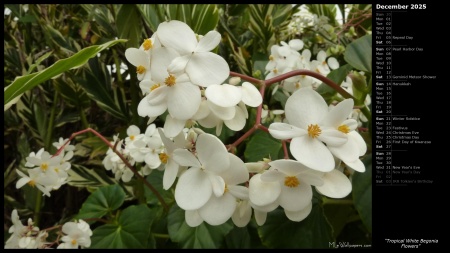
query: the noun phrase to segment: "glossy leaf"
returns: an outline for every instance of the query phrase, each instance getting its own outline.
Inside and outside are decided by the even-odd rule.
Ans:
[[[109,224],[103,225],[93,230],[93,234],[91,238],[92,242],[90,248],[93,249],[127,249],[146,248],[148,239],[150,234],[150,231],[153,220],[153,214],[149,208],[145,205],[139,205],[137,206],[130,206],[121,212],[116,224]]]
[[[344,54],[345,61],[355,68],[367,72],[372,73],[372,35],[366,35],[357,39],[348,45]]]
[[[106,186],[98,189],[89,196],[83,204],[77,216],[77,218],[83,219],[88,218],[100,218],[109,213],[115,210],[120,207],[123,203],[125,199],[125,193],[119,185],[115,184],[113,185]]]
[[[353,191],[353,197],[355,206],[364,224],[369,231],[372,232],[372,156],[368,155],[362,160],[366,167],[366,172],[362,173],[355,172],[352,179]]]
[[[260,131],[258,131],[251,137],[247,145],[244,153],[245,161],[250,162],[254,162],[261,161],[265,158],[270,158],[273,160],[279,159],[278,155],[282,147],[281,141],[274,138],[268,133]]]

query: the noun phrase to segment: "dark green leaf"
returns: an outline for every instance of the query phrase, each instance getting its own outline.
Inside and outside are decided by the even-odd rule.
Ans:
[[[369,34],[357,39],[348,45],[344,54],[344,60],[355,68],[367,72],[372,73],[372,35]]]
[[[325,217],[321,206],[318,203],[313,205],[311,212],[307,218],[300,222],[295,222],[288,219],[285,214],[283,209],[277,209],[269,213],[268,214],[267,219],[264,225],[258,228],[259,233],[264,245],[268,246],[270,248],[329,248],[329,243],[333,242],[332,230]]]
[[[145,204],[137,206],[131,206],[125,209],[120,215],[116,224],[106,224],[94,229],[91,239],[92,243],[90,248],[109,249],[146,248],[148,239],[150,234],[150,230],[153,220],[153,213]]]
[[[83,204],[77,216],[77,218],[83,219],[88,218],[100,218],[109,213],[115,210],[121,206],[125,199],[125,193],[119,185],[115,184],[99,188],[89,196]]]
[[[128,47],[133,47],[138,48],[141,43],[142,38],[141,37],[142,32],[141,17],[140,12],[136,4],[123,4],[120,9],[117,15],[116,22],[118,33],[119,38],[127,39],[128,41],[126,45]]]
[[[269,133],[258,131],[252,136],[251,136],[249,141],[246,147],[244,154],[246,162],[254,162],[261,161],[265,158],[271,158],[273,161],[279,158],[278,156],[279,152],[282,147],[281,141],[273,138]]]
[[[363,162],[366,167],[366,171],[363,173],[355,172],[352,179],[353,195],[355,206],[360,215],[363,222],[367,229],[372,233],[372,157],[373,156],[369,155],[363,158]]]

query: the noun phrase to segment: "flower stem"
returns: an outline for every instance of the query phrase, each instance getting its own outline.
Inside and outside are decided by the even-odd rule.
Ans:
[[[92,133],[98,137],[113,150],[113,152],[119,156],[119,157],[130,170],[154,193],[163,207],[165,211],[169,212],[169,207],[157,190],[141,175],[139,173],[129,162],[118,150],[117,152],[115,145],[111,144],[106,138],[92,128],[88,128],[72,134],[70,138],[66,141],[55,154],[54,156],[57,156],[72,139],[76,136],[87,132],[91,132]]]

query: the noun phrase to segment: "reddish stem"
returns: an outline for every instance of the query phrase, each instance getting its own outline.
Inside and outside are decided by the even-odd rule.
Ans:
[[[169,208],[167,204],[157,190],[141,175],[138,172],[129,162],[120,152],[115,149],[116,145],[112,145],[106,138],[92,128],[88,128],[80,131],[72,134],[68,141],[61,146],[58,150],[53,156],[55,156],[59,155],[66,145],[76,136],[87,132],[91,132],[92,133],[98,137],[113,150],[114,153],[117,154],[124,163],[138,178],[142,180],[145,185],[153,192],[158,199],[165,210],[165,211],[169,211]]]

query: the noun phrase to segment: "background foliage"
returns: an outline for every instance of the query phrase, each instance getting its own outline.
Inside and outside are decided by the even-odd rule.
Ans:
[[[57,150],[52,145],[59,137],[68,138],[73,133],[89,127],[109,137],[119,132],[121,138],[126,136],[126,128],[132,124],[144,130],[148,119],[137,116],[137,105],[142,97],[133,66],[126,59],[124,53],[128,47],[139,47],[143,39],[151,36],[161,22],[172,19],[184,21],[199,35],[216,28],[223,36],[217,51],[229,64],[232,71],[263,79],[272,45],[295,38],[303,40],[314,56],[321,50],[337,58],[342,67],[328,76],[340,84],[350,70],[365,71],[370,95],[371,80],[371,37],[364,36],[371,31],[371,5],[305,5],[310,13],[327,18],[329,27],[309,27],[299,32],[294,26],[301,5],[211,4],[203,5],[123,4],[94,5],[90,4],[4,4],[11,13],[4,16],[4,86],[12,85],[5,92],[5,104],[17,98],[17,103],[4,113],[4,240],[8,238],[7,228],[11,225],[10,214],[13,209],[18,209],[20,217],[32,217],[41,229],[63,223],[75,218],[103,218],[109,223],[90,222],[93,232],[91,248],[329,248],[329,242],[340,241],[356,244],[371,244],[371,144],[370,121],[363,126],[370,129],[364,136],[369,147],[365,160],[367,171],[353,177],[353,194],[342,200],[332,200],[315,193],[313,210],[308,218],[299,223],[288,220],[280,209],[270,213],[264,226],[258,227],[253,219],[246,228],[235,227],[231,221],[215,227],[205,223],[193,229],[184,222],[184,211],[175,204],[172,191],[163,191],[161,183],[162,174],[158,171],[146,177],[162,194],[171,207],[169,213],[165,212],[153,194],[146,189],[135,179],[128,183],[118,182],[110,172],[106,172],[101,162],[108,147],[95,136],[88,134],[76,137],[77,149],[73,162],[71,176],[73,180],[39,202],[40,192],[28,185],[18,190],[14,186],[18,176],[14,170],[24,168],[25,157],[43,147],[52,154]],[[256,162],[264,158],[283,159],[282,144],[265,132],[257,132],[237,148],[236,154],[246,162]],[[255,111],[250,111],[250,118],[244,130],[236,133],[228,129],[223,129],[220,139],[226,144],[230,144],[242,135],[255,122]],[[282,108],[287,98],[280,90],[272,94],[271,90],[263,97],[271,109]],[[323,85],[317,90],[329,101],[336,97],[336,93]],[[341,24],[336,17],[346,10],[347,14]],[[160,117],[154,122],[158,127],[164,124]],[[205,129],[206,132],[215,133],[214,129]]]

